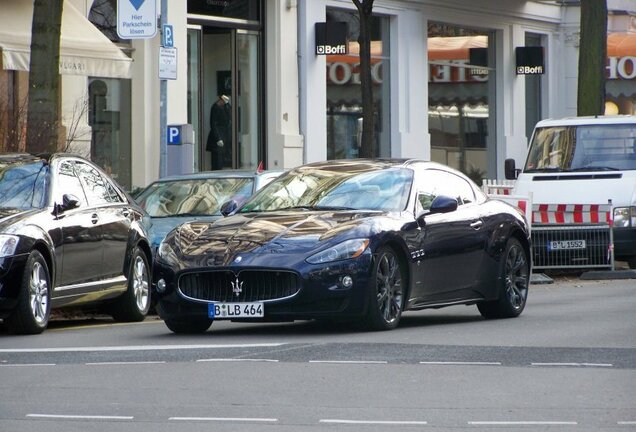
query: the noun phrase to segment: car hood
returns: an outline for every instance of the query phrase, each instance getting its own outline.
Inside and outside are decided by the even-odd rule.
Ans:
[[[161,242],[169,232],[181,224],[194,221],[205,222],[212,222],[222,217],[223,216],[175,216],[173,217],[150,217],[150,224],[148,228],[148,234],[153,248],[158,247]]]
[[[377,211],[363,213],[358,211],[318,212],[300,210],[296,211],[257,213],[233,216],[219,220],[212,224],[197,222],[186,223],[170,235],[170,240],[175,246],[175,252],[183,262],[198,262],[205,257],[207,265],[226,265],[234,260],[239,255],[247,259],[251,255],[276,254],[281,255],[300,254],[320,249],[331,241],[336,242],[350,238],[367,237],[381,225],[381,220],[388,219],[386,213]]]
[[[25,210],[10,208],[0,208],[0,232],[5,232],[9,227],[11,225],[23,220],[29,216],[38,212],[40,210]]]

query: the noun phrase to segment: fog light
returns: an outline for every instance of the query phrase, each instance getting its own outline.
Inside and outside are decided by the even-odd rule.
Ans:
[[[341,282],[342,286],[346,288],[350,288],[353,284],[353,279],[348,275],[341,277]]]
[[[165,292],[166,288],[167,285],[165,280],[164,279],[160,279],[157,281],[156,288],[158,293],[162,293]]]

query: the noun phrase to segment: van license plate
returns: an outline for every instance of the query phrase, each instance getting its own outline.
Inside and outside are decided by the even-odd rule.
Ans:
[[[208,305],[208,314],[209,318],[216,319],[252,318],[260,318],[264,317],[264,304],[261,302],[238,302],[236,303],[213,303]]]
[[[548,251],[559,250],[569,250],[586,249],[586,240],[567,240],[565,241],[548,241]]]

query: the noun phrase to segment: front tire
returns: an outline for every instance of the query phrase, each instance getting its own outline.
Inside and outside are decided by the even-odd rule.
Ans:
[[[494,301],[483,302],[477,304],[478,309],[483,317],[488,319],[495,318],[510,318],[519,316],[524,309],[526,304],[530,279],[530,265],[526,251],[517,239],[513,238],[508,240],[502,258],[500,269],[500,275],[498,281],[498,288],[499,298]]]
[[[366,319],[366,326],[371,330],[389,330],[397,327],[400,320],[404,305],[406,274],[404,266],[392,248],[384,246],[379,248],[375,256],[371,277],[372,277],[368,309]]]
[[[45,259],[39,251],[33,250],[29,256],[26,263],[22,279],[16,307],[12,314],[6,320],[9,331],[16,334],[40,334],[45,330],[48,324],[50,316],[50,307],[51,281],[49,269]]]
[[[111,312],[114,319],[118,321],[129,322],[136,322],[143,321],[149,310],[151,302],[149,284],[150,276],[147,256],[136,246],[132,253],[128,274],[128,287],[125,293],[112,305]]]
[[[179,320],[169,319],[164,321],[169,330],[177,334],[199,334],[204,333],[208,330],[214,320],[208,319],[200,318],[202,319]]]

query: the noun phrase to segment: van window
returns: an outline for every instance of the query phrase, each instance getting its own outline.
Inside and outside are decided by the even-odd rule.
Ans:
[[[591,171],[636,170],[636,124],[625,125],[615,124],[601,125],[561,126],[538,128],[533,136],[531,147],[525,167],[524,172],[559,171]]]

